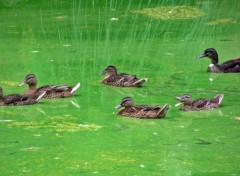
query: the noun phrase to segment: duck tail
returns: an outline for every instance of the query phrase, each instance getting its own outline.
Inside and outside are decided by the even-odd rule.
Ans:
[[[72,89],[70,93],[73,95],[80,86],[80,83],[77,83]]]
[[[215,99],[217,99],[218,103],[219,106],[221,102],[224,97],[224,94],[219,94],[215,96]]]
[[[160,110],[157,115],[162,118],[164,118],[166,116],[167,112],[170,108],[169,104],[165,104]]]
[[[147,82],[147,78],[142,78],[144,79],[140,79],[135,82],[134,81],[134,85],[141,85],[145,82]]]
[[[42,91],[44,92],[41,92],[35,101],[38,102],[46,93],[46,91]]]

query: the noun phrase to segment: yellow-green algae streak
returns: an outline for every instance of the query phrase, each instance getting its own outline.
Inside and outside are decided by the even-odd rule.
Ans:
[[[221,18],[219,19],[205,23],[208,25],[212,25],[225,24],[237,23],[237,21],[231,18]]]
[[[9,124],[9,127],[22,127],[26,129],[35,129],[39,128],[46,129],[46,131],[66,132],[74,132],[86,130],[97,130],[102,127],[101,126],[94,124],[80,124],[73,122],[68,121],[75,118],[72,118],[74,117],[64,115],[66,116],[52,116],[45,119],[47,120],[39,122],[35,121],[31,122],[16,122],[16,121]]]
[[[145,16],[157,19],[164,20],[173,20],[186,19],[190,19],[200,17],[205,15],[204,11],[196,7],[188,6],[164,6],[164,7],[146,8],[144,8],[140,10],[133,10],[129,12],[141,14]]]

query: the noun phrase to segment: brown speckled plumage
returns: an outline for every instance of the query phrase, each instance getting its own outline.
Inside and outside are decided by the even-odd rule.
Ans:
[[[227,61],[221,64],[218,64],[218,55],[217,51],[213,48],[207,48],[202,55],[198,56],[198,58],[202,58],[207,57],[211,60],[211,63],[209,67],[208,68],[208,72],[219,73],[239,73],[240,71],[240,58],[235,59]]]
[[[101,75],[105,75],[105,77],[101,82],[104,84],[112,86],[129,87],[141,87],[144,82],[146,82],[146,79],[140,79],[135,75],[131,75],[124,73],[122,73],[118,74],[115,66],[108,66],[104,71],[99,74]]]
[[[72,86],[62,85],[49,85],[43,86],[39,88],[37,88],[37,80],[35,75],[33,74],[28,74],[25,78],[23,82],[18,86],[21,86],[27,84],[28,84],[29,88],[23,93],[28,94],[36,94],[36,93],[45,91],[46,93],[43,98],[63,98],[73,96],[77,89],[79,88],[80,84],[81,83],[75,84],[77,85],[70,87]]]
[[[40,93],[40,94],[29,95],[25,94],[8,94],[10,95],[3,96],[3,91],[1,87],[0,88],[0,106],[13,106],[28,105],[35,104],[44,96],[45,92]]]
[[[139,105],[134,105],[134,103],[131,97],[126,97],[124,98],[123,98],[119,105],[118,105],[115,107],[116,109],[122,107],[124,107],[124,109],[120,110],[118,113],[119,115],[124,116],[135,118],[150,119],[154,119],[163,118],[165,117],[167,112],[169,109],[170,108],[168,104],[165,104],[162,108],[158,106]]]
[[[180,109],[180,110],[187,111],[193,111],[206,110],[218,108],[224,96],[223,94],[219,94],[217,95],[213,98],[202,98],[194,100],[192,100],[192,98],[188,95],[186,94],[184,95],[180,97],[178,97],[174,98],[182,103],[178,103],[177,106],[182,104],[183,105]]]

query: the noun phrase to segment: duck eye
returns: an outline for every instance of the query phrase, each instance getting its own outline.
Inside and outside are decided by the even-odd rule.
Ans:
[[[28,81],[30,79],[35,78],[31,76],[32,77],[29,77],[25,80]]]
[[[128,100],[124,100],[124,102],[123,100],[121,104],[125,104],[127,101]]]

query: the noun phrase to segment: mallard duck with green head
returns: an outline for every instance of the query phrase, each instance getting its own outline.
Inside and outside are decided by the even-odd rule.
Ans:
[[[211,64],[209,66],[207,70],[208,72],[219,73],[240,73],[240,58],[238,58],[224,62],[221,64],[218,63],[218,55],[217,51],[213,48],[209,48],[205,50],[204,53],[197,57],[198,58],[202,58],[207,57],[211,60]]]

